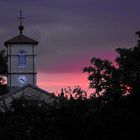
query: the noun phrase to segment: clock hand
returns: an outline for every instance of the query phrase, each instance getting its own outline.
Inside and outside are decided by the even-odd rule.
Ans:
[[[24,83],[26,81],[22,79],[21,79]]]

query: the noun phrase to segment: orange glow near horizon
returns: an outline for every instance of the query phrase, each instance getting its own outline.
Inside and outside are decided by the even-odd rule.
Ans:
[[[38,73],[38,86],[43,89],[44,89],[49,92],[60,92],[62,88],[67,88],[69,85],[72,89],[75,86],[79,86],[83,89],[87,91],[88,91],[88,86],[87,75],[82,73],[59,73],[55,74],[57,73],[52,74],[48,73]]]

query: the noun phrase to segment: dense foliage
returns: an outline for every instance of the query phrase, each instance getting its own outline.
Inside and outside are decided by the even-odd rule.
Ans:
[[[139,96],[140,90],[139,86],[140,84],[140,61],[139,63],[140,57],[140,42],[138,45],[132,48],[120,48],[116,49],[116,51],[118,54],[118,55],[114,63],[113,63],[108,60],[102,60],[99,58],[95,58],[91,59],[91,63],[90,66],[84,68],[83,71],[87,73],[88,73],[88,79],[90,82],[90,88],[95,89],[95,91],[93,94],[93,96],[100,97],[105,97],[102,99],[106,99],[103,101],[107,102],[115,100],[117,100],[122,96],[129,94],[135,94],[138,96]]]
[[[87,140],[107,140],[111,139],[115,140],[124,139],[139,139],[140,137],[139,133],[140,119],[140,112],[139,108],[140,104],[140,90],[139,86],[140,82],[140,46],[139,44],[133,48],[128,49],[124,48],[120,48],[116,49],[118,56],[116,59],[116,65],[108,60],[103,60],[94,57],[91,61],[91,66],[85,67],[83,71],[88,73],[89,86],[93,89],[93,93],[91,95],[88,99],[86,92],[79,87],[75,87],[75,89],[62,90],[53,105],[48,104],[42,101],[35,100],[31,100],[23,98],[14,99],[9,109],[4,112],[0,112],[0,139],[5,140],[13,139],[14,140],[70,140],[74,139]]]
[[[5,78],[7,75],[7,59],[5,50],[1,50],[0,53],[0,95],[2,95],[6,93],[7,91],[7,86],[8,85],[4,84],[5,80],[4,76]]]
[[[83,100],[81,99],[67,100],[66,98],[60,97],[58,98],[59,102],[57,102],[53,107],[43,102],[38,101],[28,100],[22,98],[14,100],[11,106],[11,110],[4,113],[0,112],[0,138],[3,140],[11,139],[16,140],[34,140],[32,139],[41,140],[69,140],[73,139],[90,140],[114,139],[118,140],[119,139],[125,139],[130,138],[134,139],[137,137],[139,137],[140,114],[140,110],[138,108],[140,104],[139,100],[133,95],[129,95],[129,96],[121,98],[118,103],[109,103],[105,104],[100,102],[99,98],[93,99],[87,99]]]

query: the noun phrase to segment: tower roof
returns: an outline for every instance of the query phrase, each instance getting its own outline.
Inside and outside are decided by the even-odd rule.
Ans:
[[[22,34],[18,35],[9,40],[5,41],[4,45],[6,46],[10,44],[33,44],[37,45],[39,42],[32,39]]]
[[[24,26],[22,24],[24,17],[22,15],[22,11],[20,11],[20,16],[17,18],[20,20],[20,24],[18,28],[19,30],[19,32],[20,34],[16,36],[9,40],[5,41],[4,45],[7,47],[9,44],[32,44],[37,45],[39,42],[28,37],[24,35],[23,34]]]

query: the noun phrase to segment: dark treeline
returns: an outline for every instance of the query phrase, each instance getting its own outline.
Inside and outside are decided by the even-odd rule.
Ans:
[[[51,105],[44,102],[43,101],[31,100],[23,98],[14,99],[9,109],[4,112],[0,112],[0,138],[5,140],[9,139],[18,140],[69,140],[73,139],[88,140],[93,140],[114,139],[118,140],[121,139],[134,139],[139,138],[140,115],[140,87],[140,44],[138,44],[132,48],[119,48],[115,50],[118,54],[117,59],[113,63],[108,60],[102,60],[99,58],[95,58],[91,59],[91,64],[83,69],[83,73],[84,72],[88,73],[89,88],[93,89],[93,92],[89,98],[87,98],[87,93],[79,87],[75,87],[75,89],[63,90]]]
[[[74,99],[68,100],[62,97],[58,98],[59,102],[56,102],[53,107],[43,102],[24,99],[24,98],[15,99],[11,105],[12,109],[4,113],[0,112],[0,139],[5,140],[9,139],[18,140],[69,140],[73,139],[90,140],[114,139],[118,140],[119,139],[125,139],[130,138],[135,139],[139,136],[140,116],[140,112],[139,108],[140,104],[139,100],[135,95],[130,95],[126,97],[122,97],[117,103],[102,103],[99,98],[95,99],[87,99],[83,100],[79,99]]]
[[[2,83],[6,80],[4,78],[7,74],[7,60],[6,51],[5,50],[1,50],[0,53],[0,95],[1,95],[5,94],[8,90],[7,89],[7,85],[6,85]]]

